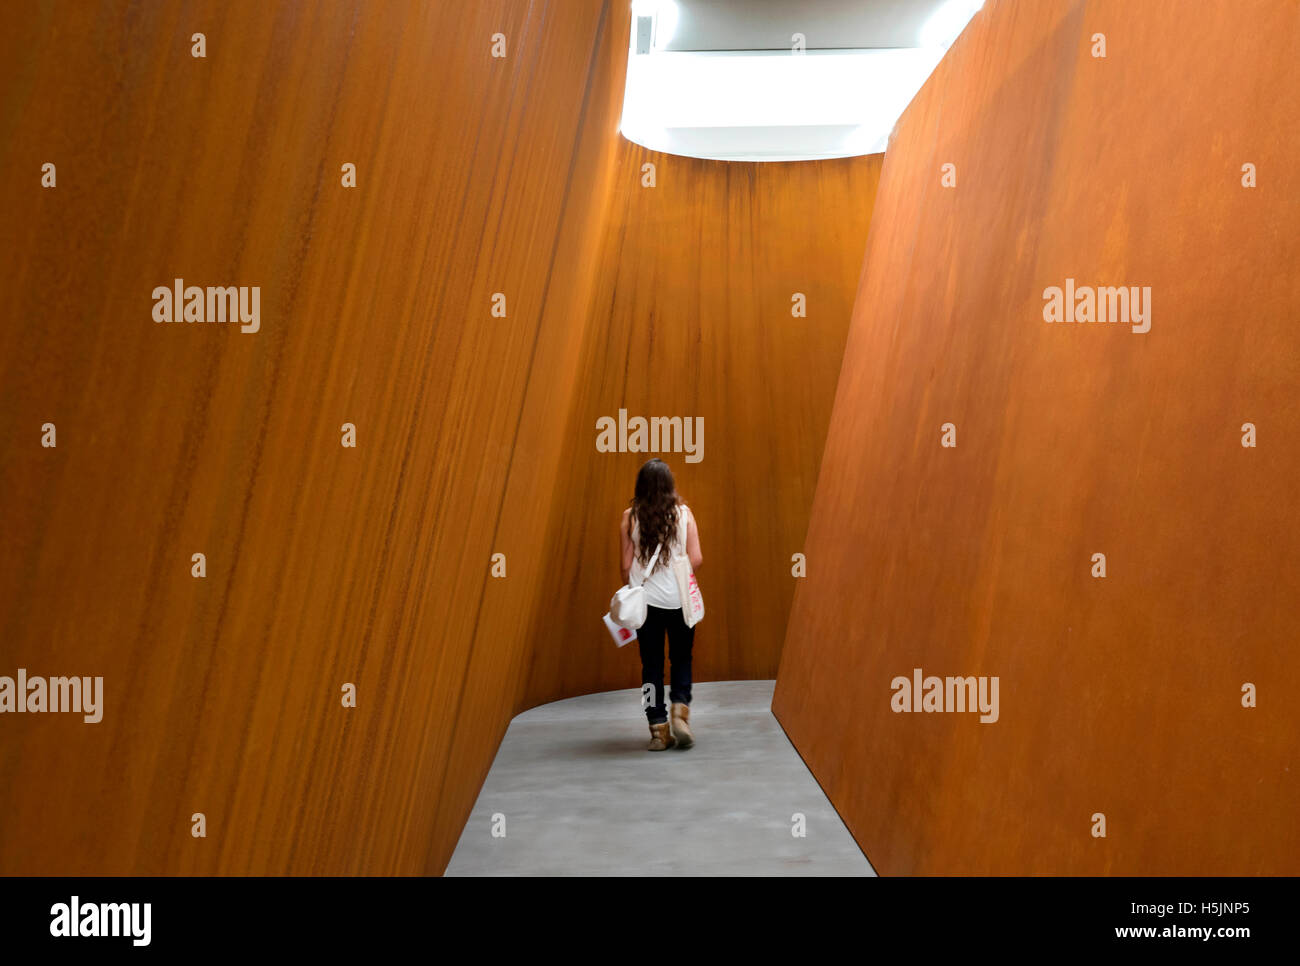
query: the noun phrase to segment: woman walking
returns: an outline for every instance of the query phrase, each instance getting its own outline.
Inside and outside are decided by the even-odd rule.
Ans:
[[[691,662],[694,628],[686,625],[682,610],[682,602],[670,561],[673,554],[687,554],[693,569],[698,569],[703,560],[694,516],[676,492],[674,478],[667,464],[655,457],[644,464],[637,475],[633,500],[623,514],[620,528],[621,548],[621,572],[625,584],[632,575],[642,579],[648,614],[638,633],[643,685],[654,685],[654,703],[645,709],[652,739],[646,748],[657,752],[676,745],[684,750],[694,743],[689,723],[689,706],[691,698]],[[663,683],[665,634],[669,644],[671,713],[665,708]],[[663,547],[651,573],[644,572],[659,545]]]

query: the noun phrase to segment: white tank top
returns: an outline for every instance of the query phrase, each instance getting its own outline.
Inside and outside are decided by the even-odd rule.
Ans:
[[[670,561],[672,553],[685,554],[688,513],[686,504],[679,504],[677,532],[671,546],[664,546],[656,563],[656,570],[646,577],[640,558],[639,523],[633,513],[631,537],[635,550],[629,580],[633,583],[642,578],[647,605],[667,609],[676,609],[682,606],[679,592]],[[653,554],[653,547],[648,551]]]

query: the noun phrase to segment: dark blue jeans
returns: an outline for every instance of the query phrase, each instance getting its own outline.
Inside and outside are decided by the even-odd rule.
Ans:
[[[694,628],[687,628],[680,608],[668,609],[648,606],[646,622],[637,632],[642,668],[642,685],[651,684],[654,688],[654,703],[646,708],[647,721],[650,725],[667,722],[668,714],[664,701],[663,679],[665,633],[668,640],[671,687],[669,697],[671,702],[689,705],[691,698],[691,665]]]

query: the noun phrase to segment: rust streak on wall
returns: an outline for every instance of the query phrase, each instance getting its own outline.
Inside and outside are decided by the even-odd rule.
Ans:
[[[0,870],[33,873],[440,873],[515,702],[522,646],[502,630],[527,620],[528,532],[512,541],[514,580],[483,620],[485,589],[521,430],[546,416],[546,394],[527,402],[539,365],[570,370],[579,344],[567,328],[590,283],[576,266],[603,199],[587,189],[609,169],[628,26],[622,3],[463,3],[28,4],[12,13],[3,59],[4,326],[0,329],[3,547],[0,668],[105,676],[104,722],[90,726],[67,715],[5,715],[0,774]],[[152,322],[151,289],[178,276],[191,285],[260,285],[262,331]],[[57,188],[38,187],[42,162],[57,163]],[[42,422],[57,423],[57,449],[39,447]],[[207,814],[208,838],[190,837],[191,813]],[[192,553],[207,554],[207,578],[190,576]],[[342,163],[357,164],[357,188],[341,187]],[[357,684],[358,707],[341,708],[343,683]],[[193,32],[206,32],[207,58],[191,57]],[[357,448],[340,446],[342,423],[356,424]],[[491,316],[492,293],[506,294],[507,317]],[[495,32],[507,36],[507,57],[490,56]]]

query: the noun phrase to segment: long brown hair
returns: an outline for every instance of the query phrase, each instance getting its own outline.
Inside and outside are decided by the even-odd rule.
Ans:
[[[677,510],[679,500],[673,475],[667,464],[658,458],[652,458],[641,467],[637,475],[634,496],[630,502],[631,512],[639,525],[637,557],[643,567],[648,564],[657,546],[662,542],[664,549],[656,562],[656,570],[667,565],[671,555],[668,550],[676,536],[678,523]]]

